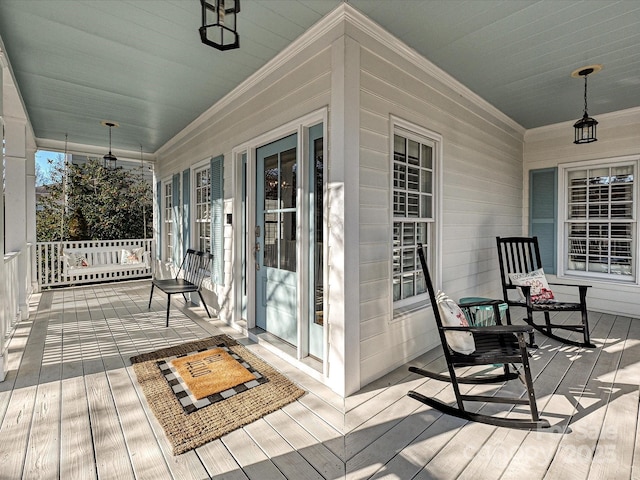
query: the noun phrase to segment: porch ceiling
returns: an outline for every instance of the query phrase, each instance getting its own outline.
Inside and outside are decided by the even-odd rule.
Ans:
[[[202,44],[199,39],[200,6],[198,0],[1,0],[0,5],[0,33],[37,138],[62,142],[67,131],[71,143],[106,146],[108,135],[100,120],[117,120],[122,128],[113,131],[113,147],[117,149],[155,151],[194,119],[278,53],[339,4],[341,0],[243,0],[238,20],[241,48],[223,53]],[[399,1],[349,0],[349,4],[361,11],[526,128],[578,119],[582,113],[583,82],[569,77],[572,70],[585,65],[601,63],[605,68],[589,81],[589,113],[593,116],[640,105],[640,1],[591,1],[471,0]]]

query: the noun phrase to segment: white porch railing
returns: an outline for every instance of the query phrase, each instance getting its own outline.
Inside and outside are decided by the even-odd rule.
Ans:
[[[108,258],[113,258],[113,255],[104,255],[100,261],[99,269],[91,268],[84,272],[80,269],[75,270],[71,276],[64,270],[62,256],[65,250],[72,251],[84,250],[95,252],[103,248],[106,253],[118,248],[130,250],[136,248],[143,247],[147,258],[151,261],[154,257],[154,245],[152,239],[122,239],[120,240],[72,241],[58,242],[39,242],[36,246],[36,256],[38,281],[40,288],[56,286],[61,286],[138,278],[151,276],[150,263],[146,266],[133,266],[129,269],[123,269],[121,265],[114,265],[113,269],[108,268]]]
[[[10,252],[4,255],[4,272],[2,290],[4,298],[0,299],[0,307],[3,309],[0,312],[0,381],[4,380],[7,369],[7,360],[6,349],[16,324],[20,319],[20,283],[25,280],[20,278],[19,264],[21,252]]]

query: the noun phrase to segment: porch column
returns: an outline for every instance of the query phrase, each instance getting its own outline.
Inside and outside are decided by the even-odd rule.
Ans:
[[[32,293],[39,291],[36,260],[36,244],[37,240],[36,227],[36,188],[35,161],[36,145],[27,147],[26,158],[26,234],[27,247],[29,251],[27,258],[27,287],[28,293],[27,298]],[[27,307],[27,316],[29,311]]]
[[[7,314],[7,293],[5,292],[4,281],[6,275],[4,257],[5,252],[4,245],[5,232],[4,225],[4,195],[0,195],[0,381],[4,381],[8,368],[7,362],[8,356],[5,346],[4,340],[5,334],[3,326],[8,322]],[[4,72],[7,66],[3,52],[0,49],[0,141],[4,140],[3,132],[4,118],[3,100],[4,96],[4,84],[3,82]]]
[[[27,254],[26,250],[27,242],[27,180],[26,121],[12,118],[5,118],[5,216],[5,222],[8,227],[5,232],[5,248],[7,252],[20,252],[18,263],[18,271],[20,280],[18,301],[19,305],[20,319],[27,318],[28,314],[27,295],[31,285],[27,285]]]
[[[329,381],[332,389],[344,397],[360,389],[360,348],[359,215],[359,152],[360,104],[359,100],[360,48],[356,41],[345,35],[332,44],[331,100],[329,118],[329,159],[327,184],[328,226],[328,275]]]

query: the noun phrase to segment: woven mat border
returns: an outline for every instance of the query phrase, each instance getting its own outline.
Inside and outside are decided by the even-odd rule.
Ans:
[[[139,383],[151,409],[161,425],[170,444],[174,455],[178,455],[198,447],[252,422],[294,401],[305,393],[305,392],[272,367],[227,335],[218,335],[201,340],[186,343],[131,357],[131,361]],[[217,345],[222,343],[242,357],[264,376],[268,378],[268,382],[229,398],[198,410],[190,414],[186,414],[157,365],[157,361],[168,356],[184,354]]]

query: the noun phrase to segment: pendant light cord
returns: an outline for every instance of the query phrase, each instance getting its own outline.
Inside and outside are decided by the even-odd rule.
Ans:
[[[588,116],[587,102],[587,79],[588,75],[585,75],[584,78],[585,82],[584,91],[584,115],[587,116]]]

